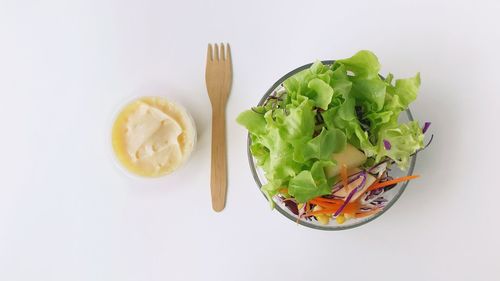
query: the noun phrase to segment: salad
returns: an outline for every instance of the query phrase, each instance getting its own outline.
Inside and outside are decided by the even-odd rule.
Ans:
[[[391,73],[385,79],[379,75],[380,65],[378,59],[372,52],[364,50],[349,58],[338,60],[329,66],[317,61],[310,68],[297,73],[283,82],[282,89],[269,96],[264,104],[242,112],[236,121],[248,130],[251,142],[250,150],[257,164],[264,172],[267,182],[260,188],[273,207],[275,197],[300,219],[313,220],[327,225],[334,218],[339,225],[351,218],[362,218],[379,212],[388,203],[382,194],[401,182],[419,177],[414,175],[398,178],[390,177],[390,166],[395,165],[404,170],[409,167],[411,156],[424,148],[424,134],[430,125],[429,121],[422,125],[416,121],[398,123],[399,116],[416,99],[420,84],[420,74],[404,79],[395,79]]]

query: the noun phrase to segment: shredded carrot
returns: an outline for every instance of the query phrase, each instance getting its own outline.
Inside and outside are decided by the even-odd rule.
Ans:
[[[379,208],[365,212],[359,213],[354,214],[354,217],[357,218],[361,218],[377,213],[382,209],[380,208]]]
[[[324,214],[331,215],[335,213],[342,205],[344,201],[337,199],[330,199],[321,197],[317,197],[308,201],[306,207],[306,213],[303,215],[307,217]],[[356,218],[361,218],[377,213],[382,209],[376,209],[366,212],[359,213],[360,203],[358,199],[357,201],[351,202],[346,205],[340,214],[352,214]],[[383,182],[379,182],[379,178],[365,191],[370,191],[401,182],[410,180],[420,177],[417,175],[412,175],[394,179],[389,181]],[[341,174],[342,180],[345,188],[347,186],[347,170],[345,165],[342,165]],[[309,204],[319,205],[323,209],[315,211],[309,210]]]
[[[335,208],[337,209],[342,206],[344,202],[340,200],[333,199],[328,201],[327,200],[323,200],[311,199],[309,202],[313,204],[318,205],[324,208],[330,209]],[[349,203],[345,206],[353,206],[354,204],[358,204],[354,201]]]
[[[372,188],[377,185],[380,181],[380,177],[378,177],[367,189],[365,192],[367,192],[374,189],[372,189]]]
[[[283,188],[279,190],[280,193],[284,195],[289,195],[288,190],[288,188]]]
[[[419,177],[419,175],[413,175],[409,176],[406,176],[391,180],[374,184],[367,189],[367,191],[369,191],[381,188],[387,186],[392,185],[397,183],[414,179]]]
[[[329,199],[321,197],[317,197],[313,199],[311,200],[313,200],[326,203],[339,204],[343,204],[343,201],[339,199]]]
[[[312,198],[311,203],[316,204],[313,202],[319,203],[318,205],[324,209],[316,211],[306,213],[305,216],[310,216],[318,214],[332,214],[336,212],[341,206],[341,204],[330,204],[322,202],[319,202]],[[347,204],[341,213],[353,213],[359,211],[360,203],[356,201]]]
[[[313,204],[317,205],[325,209],[334,209],[336,210],[341,207],[342,204],[329,202],[321,201],[313,199],[312,198],[309,202]]]
[[[324,208],[333,208],[337,207],[337,208],[341,206],[342,205],[326,202],[313,199],[312,198],[309,202],[313,204],[317,205]]]
[[[341,213],[350,213],[358,211],[360,207],[360,203],[359,200],[357,201],[351,202],[347,204]]]
[[[342,164],[340,171],[341,176],[345,191],[348,192],[348,181],[347,166],[344,164]]]
[[[307,202],[309,202],[313,204],[319,205],[322,204],[326,204],[330,203],[330,202],[323,200],[322,200],[319,198],[313,198],[315,199],[311,199]]]

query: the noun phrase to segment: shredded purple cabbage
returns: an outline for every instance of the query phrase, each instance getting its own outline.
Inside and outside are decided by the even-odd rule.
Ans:
[[[390,150],[392,146],[390,142],[389,141],[384,139],[383,141],[385,149],[388,150]]]
[[[382,197],[379,197],[377,198],[370,203],[370,204],[374,205],[378,207],[384,205],[388,202],[388,200]]]
[[[297,203],[291,200],[284,200],[283,202],[284,204],[293,214],[298,215],[299,215],[299,212],[298,208]]]
[[[366,171],[362,171],[360,177],[362,176],[363,178],[360,184],[350,192],[346,199],[339,209],[336,211],[334,215],[335,217],[339,215],[352,198],[356,192],[357,192],[365,185],[367,177]]]
[[[430,126],[431,124],[431,122],[425,122],[423,127],[422,129],[422,133],[424,133],[424,135]]]
[[[382,195],[382,192],[383,194],[385,190],[382,188],[378,189],[366,192],[364,198],[361,199],[362,204],[366,204],[370,203]]]
[[[358,172],[350,176],[349,176],[348,180],[348,184],[349,184],[355,181],[361,177],[361,175],[365,172],[364,170],[359,172]],[[343,183],[341,180],[340,182],[336,184],[332,187],[332,192],[330,193],[334,196],[333,194],[335,193],[343,187]],[[340,198],[342,198],[341,196]]]

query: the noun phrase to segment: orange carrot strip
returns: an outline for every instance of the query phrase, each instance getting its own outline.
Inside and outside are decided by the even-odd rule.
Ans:
[[[358,213],[354,214],[354,217],[357,218],[361,218],[377,213],[382,209],[380,208],[379,208],[369,211],[361,213]]]
[[[337,209],[341,207],[343,203],[332,203],[328,202],[318,201],[314,199],[310,199],[312,200],[308,201],[323,208],[330,209]],[[343,209],[347,208],[348,210],[353,209],[357,210],[358,206],[359,206],[359,202],[351,202]]]
[[[369,186],[365,192],[367,192],[373,190],[373,187],[377,185],[380,181],[380,177],[376,179],[375,182],[371,183],[373,184]]]
[[[305,216],[309,216],[317,214],[332,214],[336,212],[341,206],[342,205],[334,204],[328,204],[322,203],[320,204],[316,204],[317,206],[318,205],[325,209],[306,213]],[[360,206],[359,202],[355,201],[357,202],[352,202],[347,204],[341,213],[341,214],[346,213],[353,213],[359,211],[359,206]],[[315,204],[313,201],[315,199],[312,199],[311,203]]]
[[[348,183],[347,166],[344,164],[342,164],[340,171],[341,176],[345,191],[348,192]]]
[[[369,191],[381,188],[387,186],[395,184],[400,182],[405,181],[411,180],[419,177],[419,175],[413,175],[409,176],[406,176],[391,180],[383,182],[378,183],[371,186],[366,190]]]
[[[321,202],[329,203],[334,204],[343,204],[343,201],[338,199],[330,199],[319,197],[312,199],[313,200]]]
[[[352,213],[358,211],[359,211],[360,206],[360,202],[358,201],[354,201],[356,202],[351,202],[347,204],[340,214],[347,213]]]
[[[316,205],[320,206],[324,208],[337,208],[341,206],[342,205],[330,203],[322,201],[318,201],[318,200],[311,199],[309,202]]]
[[[288,188],[283,188],[279,190],[280,193],[285,195],[289,195],[288,190]]]

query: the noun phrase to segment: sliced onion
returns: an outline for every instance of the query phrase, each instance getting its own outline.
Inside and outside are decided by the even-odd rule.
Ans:
[[[379,178],[381,176],[383,172],[385,172],[388,166],[388,160],[385,161],[381,162],[378,164],[369,169],[368,170],[369,173],[372,174],[378,175]]]
[[[377,199],[383,194],[385,190],[382,188],[378,189],[376,189],[371,191],[365,192],[365,194],[363,198],[361,200],[361,204],[366,205],[364,204],[368,204]]]
[[[365,171],[363,170],[361,171],[356,173],[350,176],[349,176],[348,180],[348,184],[350,184],[360,178],[361,176]],[[332,191],[331,193],[332,195],[339,190],[344,186],[342,181],[340,181],[332,187]]]
[[[303,216],[306,212],[306,203],[304,203],[302,208],[299,210],[298,209],[298,214],[299,218]]]
[[[370,204],[378,207],[383,206],[389,201],[383,197],[379,197],[377,198],[370,203]]]

